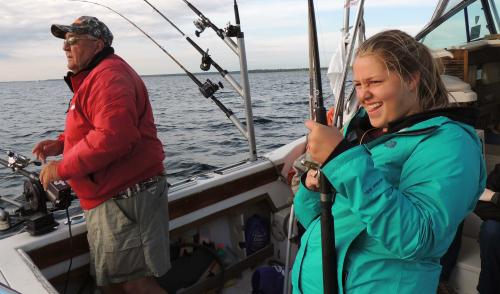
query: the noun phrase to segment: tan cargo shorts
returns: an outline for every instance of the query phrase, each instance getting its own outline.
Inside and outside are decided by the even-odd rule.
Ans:
[[[158,277],[164,275],[170,267],[169,241],[167,184],[165,177],[155,185],[141,192],[137,196],[125,199],[111,199],[92,209],[85,211],[88,232],[87,236],[90,249],[91,273],[95,278],[97,286],[120,283],[144,277],[153,276]]]

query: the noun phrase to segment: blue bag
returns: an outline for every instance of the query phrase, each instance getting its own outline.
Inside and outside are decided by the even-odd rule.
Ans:
[[[252,287],[252,294],[270,294],[283,293],[284,273],[284,268],[279,265],[275,265],[271,266],[262,266],[257,268],[254,272],[251,279]]]
[[[247,256],[263,248],[270,243],[270,235],[269,222],[264,218],[256,214],[255,214],[246,220],[245,229],[245,246]]]

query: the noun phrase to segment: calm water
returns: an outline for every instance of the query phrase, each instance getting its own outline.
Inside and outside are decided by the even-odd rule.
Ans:
[[[203,97],[190,79],[184,76],[143,77],[149,91],[159,135],[163,143],[167,158],[164,162],[171,182],[177,181],[183,178],[243,160],[248,157],[248,145],[246,141],[233,125],[212,101]],[[49,138],[55,138],[64,128],[65,112],[72,94],[62,79],[58,81],[40,81],[0,83],[0,156],[6,160],[5,150],[12,150],[31,157],[31,150],[38,141]],[[305,134],[306,130],[302,123],[308,116],[308,103],[309,83],[307,71],[287,71],[282,72],[250,73],[250,80],[257,148],[258,155],[262,155]],[[243,101],[219,75],[210,75],[198,76],[203,80],[209,77],[213,82],[221,80],[226,87],[215,95],[244,122],[245,118]],[[11,174],[8,169],[0,165],[0,196],[13,196],[21,194],[23,177]],[[324,92],[327,96],[331,91],[325,78],[323,82]],[[34,167],[30,170],[38,170]]]

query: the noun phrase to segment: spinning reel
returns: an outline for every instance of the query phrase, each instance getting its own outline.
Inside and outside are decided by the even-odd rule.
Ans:
[[[229,22],[224,30],[218,28],[210,22],[211,21],[204,17],[202,17],[192,22],[198,30],[195,31],[195,34],[198,38],[202,34],[207,27],[213,27],[213,28],[219,36],[224,37],[222,36],[229,37],[238,37],[241,31],[240,27],[237,25],[231,25]]]
[[[205,18],[200,18],[194,21],[193,22],[195,26],[198,30],[195,31],[195,35],[198,37],[200,37],[201,33],[209,26],[210,26],[210,22]]]
[[[7,167],[9,167],[16,171],[23,169],[29,165],[32,164],[37,165],[35,166],[39,166],[42,164],[38,161],[32,161],[28,158],[25,156],[18,154],[15,153],[11,151],[7,151],[8,157],[8,163]]]

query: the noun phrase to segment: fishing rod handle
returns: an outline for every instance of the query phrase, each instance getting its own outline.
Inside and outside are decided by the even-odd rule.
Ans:
[[[316,122],[323,125],[327,125],[327,119],[326,110],[323,104],[319,105],[319,104],[315,106],[314,113],[315,122]],[[316,102],[317,104],[317,99]]]
[[[337,265],[334,234],[334,220],[331,209],[333,203],[331,199],[330,201],[321,201],[321,214],[320,218],[321,226],[321,238],[322,248],[326,248],[328,250],[322,250],[323,274],[323,282],[324,294],[338,294]],[[324,197],[328,199],[328,196]]]
[[[209,98],[219,107],[240,132],[248,141],[249,136],[248,132],[245,127],[234,114],[231,109],[229,109],[218,100],[215,96],[211,95]]]
[[[322,170],[318,170],[319,174],[319,186],[320,198],[321,202],[334,202],[335,200],[336,191],[335,190],[331,184],[326,176],[320,171]]]

